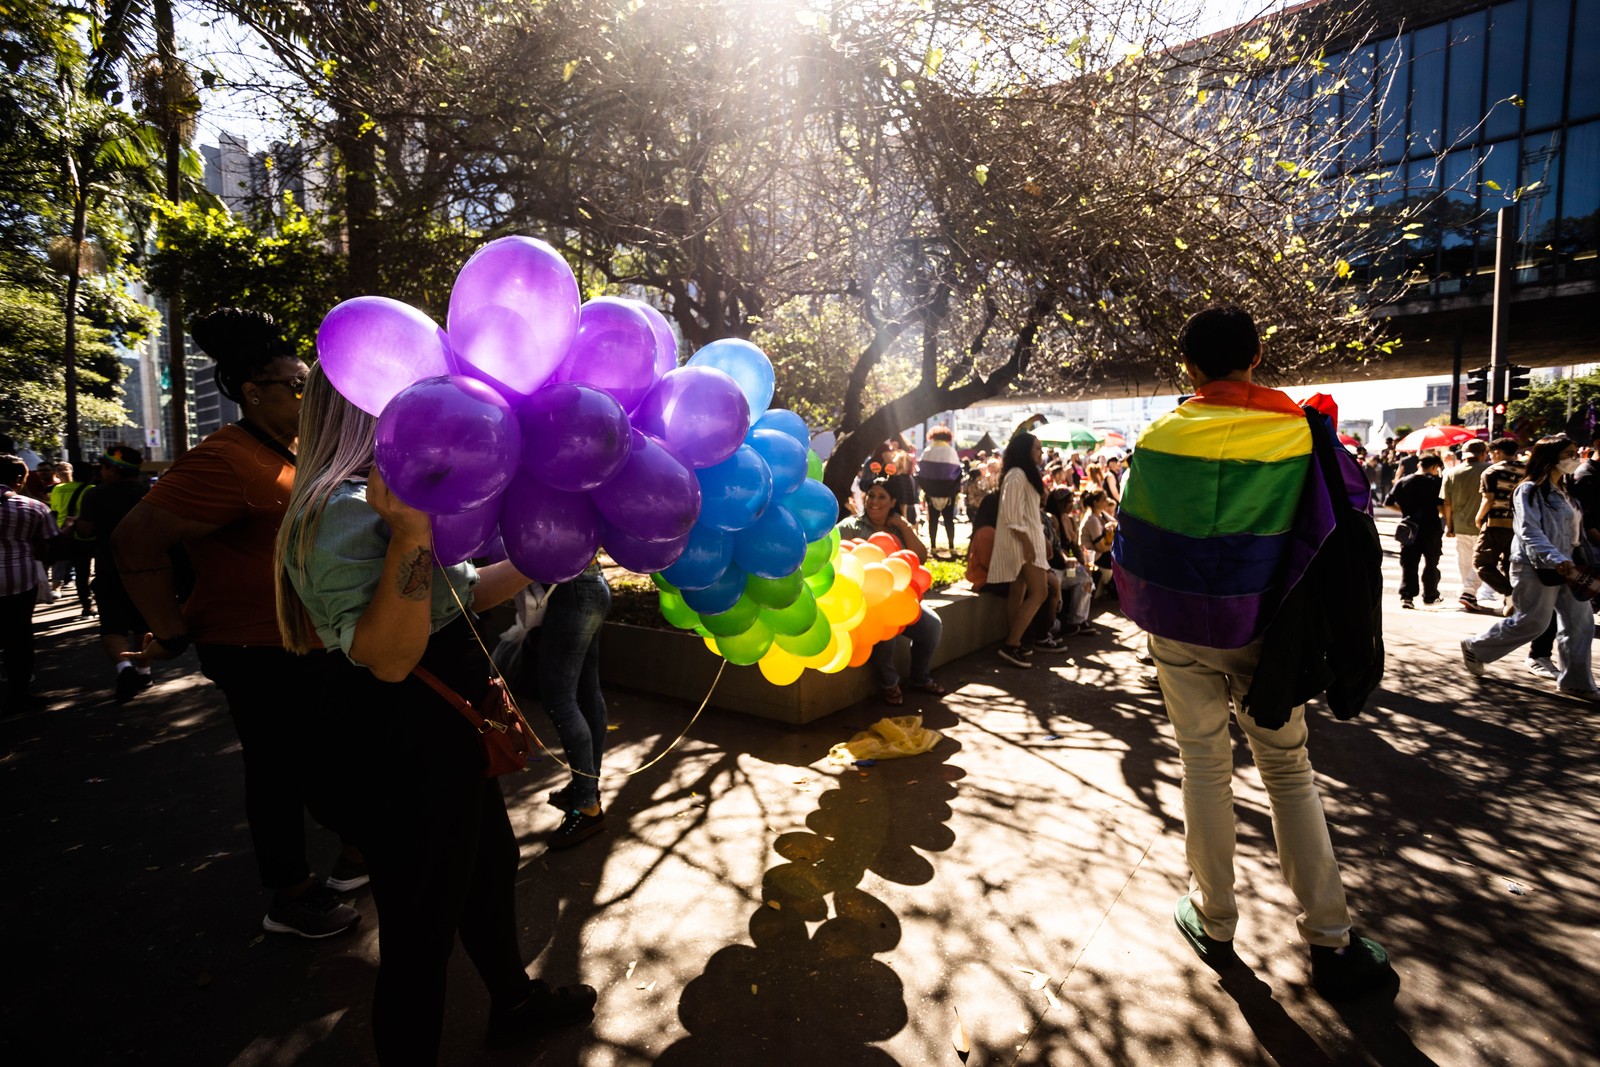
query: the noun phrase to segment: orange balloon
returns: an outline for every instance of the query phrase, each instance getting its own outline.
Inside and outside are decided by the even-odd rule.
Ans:
[[[902,549],[902,544],[895,536],[883,531],[872,534],[867,542],[880,548],[886,556]]]
[[[881,563],[887,556],[878,545],[867,543],[857,545],[850,553],[864,565],[872,563]]]
[[[895,591],[903,591],[909,587],[913,573],[913,567],[902,558],[891,557],[886,560],[884,565],[890,570],[893,578],[893,587]]]
[[[866,566],[862,586],[862,591],[869,607],[882,602],[894,591],[894,577],[892,571],[883,563],[874,563]]]
[[[895,593],[883,606],[883,613],[887,622],[894,626],[904,628],[920,619],[921,607],[915,596],[907,589]]]
[[[855,547],[863,542],[860,539],[850,538],[848,539],[842,539],[838,546],[839,550],[845,553],[851,552]]]
[[[901,549],[891,554],[891,559],[896,557],[904,559],[913,567],[919,566],[921,562],[914,550],[906,549]]]
[[[931,573],[925,567],[919,566],[912,573],[912,586],[919,599],[928,592],[931,587],[932,579]]]
[[[852,667],[856,667],[864,665],[870,656],[874,643],[864,637],[860,628],[850,634],[851,648],[851,654],[847,664]]]

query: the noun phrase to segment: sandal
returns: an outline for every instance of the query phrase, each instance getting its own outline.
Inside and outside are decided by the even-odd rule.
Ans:
[[[904,702],[904,697],[901,689],[899,685],[895,685],[884,689],[881,692],[882,698],[887,705],[894,706],[901,706]]]
[[[910,687],[918,691],[940,696],[948,694],[948,689],[935,681],[931,680],[925,683],[909,683]]]

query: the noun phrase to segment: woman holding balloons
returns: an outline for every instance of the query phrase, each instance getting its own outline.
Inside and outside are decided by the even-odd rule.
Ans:
[[[838,529],[843,537],[864,539],[875,543],[881,538],[893,539],[893,552],[908,551],[914,554],[919,564],[927,559],[928,552],[912,524],[901,515],[886,477],[873,479],[866,491],[863,516],[840,522]],[[911,658],[908,684],[910,688],[937,695],[948,691],[931,677],[931,662],[942,633],[941,619],[925,605],[920,605],[920,615],[902,632],[911,642]],[[895,642],[891,637],[872,646],[869,662],[885,702],[894,706],[902,705],[904,698],[894,660]]]
[[[400,501],[373,464],[377,420],[337,393],[319,365],[307,378],[300,423],[296,478],[275,550],[279,627],[286,648],[303,654],[317,637],[328,650],[335,703],[359,724],[361,742],[345,755],[356,805],[350,828],[366,854],[380,920],[380,962],[373,1008],[374,1039],[379,1063],[433,1063],[442,1028],[446,969],[457,933],[491,996],[489,1043],[511,1045],[546,1028],[580,1021],[590,1016],[597,994],[587,985],[553,988],[527,976],[519,942],[513,892],[519,853],[497,778],[485,777],[484,745],[465,717],[413,672],[422,667],[468,701],[480,701],[488,689],[488,668],[462,606],[482,609],[510,598],[529,582],[507,561],[484,567],[436,565],[431,516]]]

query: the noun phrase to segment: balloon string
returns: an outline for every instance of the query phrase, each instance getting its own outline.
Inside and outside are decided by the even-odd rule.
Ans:
[[[473,623],[472,614],[462,602],[453,584],[441,570],[441,574],[476,641],[505,693],[508,704],[522,727],[538,747],[554,761],[574,775],[600,780],[607,778],[625,778],[641,773],[657,764],[673,751],[686,737],[708,705],[728,661],[723,659],[708,691],[684,728],[658,755],[632,770],[602,774],[592,774],[574,768],[545,744],[526,718],[517,702],[511,686],[501,671]]]

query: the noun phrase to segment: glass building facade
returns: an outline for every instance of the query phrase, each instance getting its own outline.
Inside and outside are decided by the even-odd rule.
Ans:
[[[1424,224],[1391,253],[1364,267],[1405,286],[1408,298],[1487,293],[1493,284],[1496,214],[1503,205],[1513,208],[1516,245],[1514,281],[1519,285],[1551,285],[1600,275],[1600,0],[1511,0],[1494,5],[1460,5],[1462,12],[1442,21],[1391,31],[1329,60],[1328,79],[1343,66],[1349,82],[1346,91],[1328,98],[1343,120],[1355,120],[1364,132],[1350,151],[1375,159],[1386,177],[1374,183],[1372,214],[1381,219],[1387,206],[1425,203]]]

